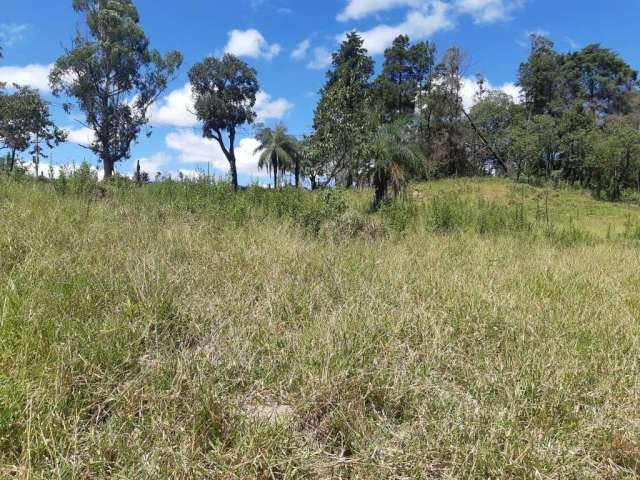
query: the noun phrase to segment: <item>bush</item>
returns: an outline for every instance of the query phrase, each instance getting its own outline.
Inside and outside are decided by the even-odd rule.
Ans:
[[[327,222],[338,218],[347,211],[347,204],[342,190],[327,190],[316,196],[312,196],[312,201],[307,204],[298,221],[310,233],[314,235],[318,235],[323,224]]]
[[[98,176],[96,171],[91,169],[90,165],[86,162],[82,162],[79,168],[69,175],[68,182],[69,187],[72,193],[83,196],[94,196],[98,188]],[[63,170],[61,170],[59,181],[64,182],[63,177],[64,168]]]

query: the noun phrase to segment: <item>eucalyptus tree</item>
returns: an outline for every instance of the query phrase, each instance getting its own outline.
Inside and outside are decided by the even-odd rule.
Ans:
[[[296,187],[299,187],[300,171],[300,151],[298,142],[296,138],[288,133],[285,125],[281,123],[273,129],[269,127],[262,127],[257,131],[256,138],[260,144],[255,153],[260,154],[258,166],[262,169],[266,169],[269,173],[273,173],[274,189],[278,187],[278,172],[284,175],[285,171],[293,169],[295,173],[296,181]]]
[[[148,122],[148,110],[166,88],[169,81],[174,77],[182,62],[182,56],[177,50],[164,55],[150,48],[150,43],[141,25],[138,11],[132,0],[73,0],[73,9],[84,17],[86,32],[78,31],[69,50],[57,60],[50,76],[50,82],[54,95],[65,95],[76,99],[79,107],[86,117],[85,126],[93,131],[94,139],[89,147],[102,161],[105,179],[112,177],[116,163],[130,157],[131,148]],[[72,105],[66,104],[66,111],[70,111]]]
[[[256,71],[236,56],[226,53],[221,59],[210,57],[193,66],[189,72],[189,76],[194,97],[195,111],[197,117],[202,123],[203,136],[216,141],[225,155],[230,167],[231,178],[234,188],[238,190],[238,177],[235,150],[235,144],[238,128],[246,124],[252,124],[256,118],[254,108],[259,88]],[[225,131],[227,137],[225,141]]]

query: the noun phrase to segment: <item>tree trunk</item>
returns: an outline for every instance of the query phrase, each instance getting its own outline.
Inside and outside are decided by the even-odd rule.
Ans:
[[[312,191],[318,190],[317,189],[317,182],[316,177],[315,175],[311,175],[310,178],[311,187]]]
[[[232,184],[235,191],[239,190],[238,176],[235,156],[230,156],[228,159],[230,165],[230,169]]]
[[[114,169],[114,161],[110,158],[104,158],[102,159],[104,171],[104,180],[108,180],[112,178],[113,177]]]
[[[273,177],[274,183],[274,190],[277,190],[278,188],[278,167],[276,162],[273,166],[274,178]]]
[[[375,189],[375,194],[373,206],[373,210],[378,210],[382,204],[386,195],[388,177],[386,172],[382,172],[378,171],[374,175],[373,181]]]
[[[295,187],[298,188],[300,187],[300,163],[299,159],[296,158],[295,163]]]
[[[349,189],[352,187],[353,183],[353,175],[351,171],[349,171],[346,178],[345,185],[346,188]]]
[[[12,149],[10,158],[9,171],[9,172],[13,172],[15,164],[16,149]]]
[[[141,171],[140,162],[138,159],[136,167],[136,177],[135,179],[138,186],[140,186],[142,182]]]

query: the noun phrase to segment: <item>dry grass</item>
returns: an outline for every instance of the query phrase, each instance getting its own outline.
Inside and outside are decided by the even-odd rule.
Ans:
[[[477,235],[473,230],[441,235],[414,227],[398,235],[327,238],[310,236],[289,220],[250,217],[240,225],[208,212],[187,213],[140,193],[88,203],[82,198],[56,196],[45,186],[4,184],[0,205],[0,478],[46,479],[219,478],[285,479],[522,478],[631,479],[640,476],[640,261],[637,244],[624,239],[561,244],[526,234]],[[486,191],[508,202],[511,186],[488,182]],[[471,188],[461,180],[419,188],[424,191]],[[630,207],[602,204],[618,223]],[[559,204],[569,202],[580,194],[560,192]]]

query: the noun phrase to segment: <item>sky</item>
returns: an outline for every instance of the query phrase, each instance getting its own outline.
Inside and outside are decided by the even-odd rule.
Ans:
[[[637,29],[640,12],[640,0],[233,0],[136,0],[142,24],[154,48],[164,53],[176,49],[184,54],[184,63],[179,74],[151,111],[151,137],[142,136],[132,150],[131,159],[118,163],[117,170],[123,174],[130,174],[139,160],[143,169],[154,176],[156,172],[191,175],[204,170],[223,177],[228,171],[227,161],[215,142],[203,138],[197,121],[190,113],[190,93],[187,74],[190,67],[207,56],[230,52],[239,56],[257,70],[261,88],[256,105],[259,121],[268,125],[283,121],[293,135],[303,136],[311,131],[313,114],[331,57],[346,32],[356,30],[364,36],[365,44],[379,69],[384,50],[396,35],[408,34],[412,40],[429,40],[436,43],[440,54],[453,45],[460,46],[466,55],[464,94],[466,104],[472,101],[475,75],[482,74],[492,87],[517,97],[516,77],[518,66],[529,53],[528,35],[533,32],[544,34],[554,41],[559,52],[578,49],[592,43],[599,43],[616,51],[635,69],[640,69],[640,52]],[[56,166],[78,164],[85,159],[97,167],[98,159],[86,148],[92,136],[81,124],[82,117],[77,108],[67,115],[60,106],[68,99],[52,97],[46,78],[52,64],[69,45],[81,19],[71,8],[72,0],[2,0],[0,11],[0,42],[3,46],[4,59],[0,60],[0,81],[35,86],[50,101],[54,120],[69,132],[68,143],[54,150],[47,161]],[[253,127],[244,127],[236,146],[241,183],[263,182],[268,176],[258,170]]]

